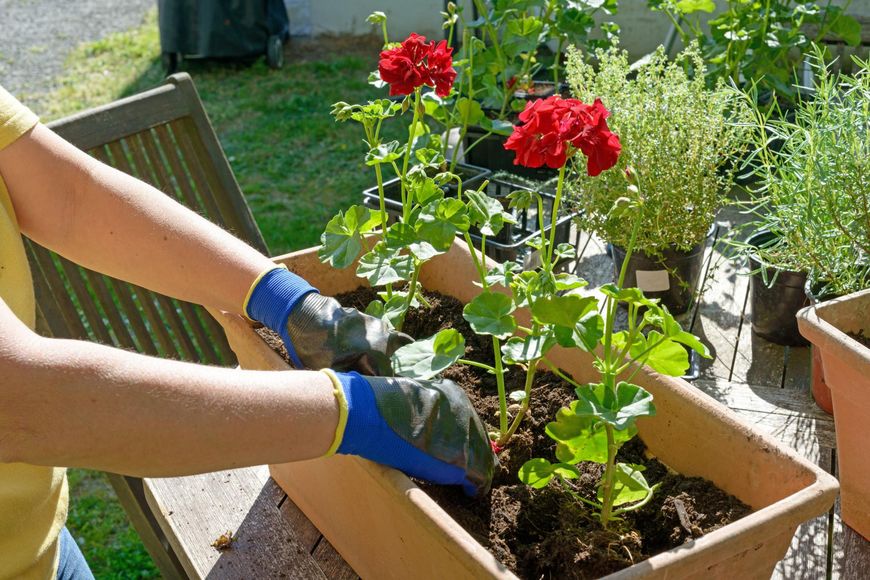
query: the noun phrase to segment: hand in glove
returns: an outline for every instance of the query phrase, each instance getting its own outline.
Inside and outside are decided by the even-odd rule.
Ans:
[[[340,406],[340,417],[335,440],[328,454],[336,453],[357,455],[396,468],[410,476],[441,484],[461,485],[468,496],[488,493],[493,475],[495,460],[485,428],[464,392],[450,380],[420,381],[406,378],[364,377],[357,373],[337,373],[325,369],[335,385],[335,393]]]
[[[245,311],[248,317],[263,324],[281,336],[293,363],[298,368],[331,368],[341,371],[354,370],[368,375],[393,376],[390,357],[396,349],[411,342],[411,338],[390,328],[384,321],[350,308],[344,308],[333,298],[323,296],[302,278],[280,266],[264,273],[254,283],[245,304]]]

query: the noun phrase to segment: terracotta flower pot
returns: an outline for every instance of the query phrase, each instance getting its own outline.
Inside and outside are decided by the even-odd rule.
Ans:
[[[653,454],[681,474],[705,477],[754,508],[750,515],[698,539],[637,564],[607,578],[677,578],[694,577],[769,578],[775,565],[784,556],[798,524],[829,510],[839,489],[835,479],[766,435],[741,421],[732,411],[680,380],[662,376],[644,368],[634,379],[656,397],[657,417],[638,420],[639,435]],[[270,467],[273,477],[362,578],[431,578],[514,578],[513,574],[403,474],[355,457],[335,457]],[[472,284],[476,275],[466,246],[458,241],[448,253],[428,262],[419,279],[427,289],[450,294],[466,303],[481,290]],[[239,316],[222,315],[221,322],[242,366],[253,369],[287,369],[286,365]],[[314,283],[323,293],[334,294],[352,290],[361,285],[352,268],[336,270],[319,262],[314,248],[275,259]],[[594,379],[590,354],[554,349],[549,357],[581,383]]]
[[[835,419],[839,473],[842,490],[842,516],[844,521],[866,538],[870,538],[870,454],[867,449],[867,422],[870,415],[870,349],[846,334],[870,330],[870,289],[803,309],[798,314],[798,322],[801,333],[813,343],[815,349],[821,356],[825,380],[830,389]]]

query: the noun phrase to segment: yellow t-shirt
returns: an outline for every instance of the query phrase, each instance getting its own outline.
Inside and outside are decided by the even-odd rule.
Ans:
[[[58,557],[58,535],[67,517],[67,486],[64,469],[0,463],[0,579],[36,579],[43,580],[55,577]],[[18,225],[5,183],[0,174],[0,296],[17,316],[32,329],[35,323],[35,305],[32,280]],[[38,121],[37,117],[0,86],[0,149],[4,148],[29,131]]]

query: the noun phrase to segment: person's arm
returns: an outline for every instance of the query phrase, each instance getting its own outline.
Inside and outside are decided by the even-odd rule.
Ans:
[[[267,372],[227,369],[153,358],[87,342],[42,338],[26,328],[0,299],[0,425],[0,463],[19,462],[51,466],[84,467],[138,476],[178,476],[235,467],[309,459],[325,455],[335,438],[339,412],[332,381],[326,374],[312,371]]]
[[[245,313],[245,300],[253,284],[268,277],[259,277],[275,263],[242,241],[147,184],[110,167],[85,154],[40,124],[0,152],[0,173],[7,186],[23,233],[38,243],[83,266],[173,297],[241,315],[248,315],[281,334],[297,368],[354,370],[373,375],[391,375],[390,354],[411,339],[394,331],[381,320],[350,309],[342,309],[336,300],[319,295],[307,282],[286,271],[268,279],[274,282],[267,291],[259,291],[253,309]]]
[[[255,278],[273,264],[267,257],[147,184],[99,162],[73,146],[40,124],[0,152],[0,174],[6,184],[23,233],[38,243],[81,265],[180,299],[240,314],[245,296]]]
[[[462,390],[450,381],[433,382],[362,376],[356,373],[301,371],[276,372],[233,370],[152,358],[92,343],[39,337],[22,324],[0,298],[0,452],[0,462],[89,468],[145,477],[179,476],[228,468],[311,459],[334,453],[356,455],[398,468],[408,474],[439,483],[461,485],[469,496],[489,490],[495,461],[485,429]]]

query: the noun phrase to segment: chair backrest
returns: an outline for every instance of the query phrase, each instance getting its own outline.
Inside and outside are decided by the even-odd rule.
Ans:
[[[190,77],[183,73],[168,78],[166,83],[154,89],[49,124],[59,135],[103,162],[145,181],[267,254],[266,245],[221,148]],[[202,307],[173,299],[83,268],[28,240],[27,245],[33,273],[37,305],[37,331],[50,336],[91,340],[152,355],[219,365],[234,365],[236,361],[220,326]]]

